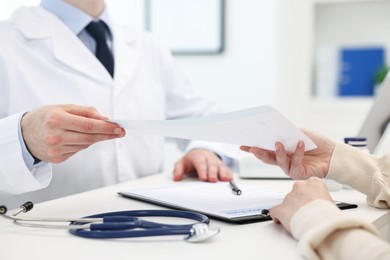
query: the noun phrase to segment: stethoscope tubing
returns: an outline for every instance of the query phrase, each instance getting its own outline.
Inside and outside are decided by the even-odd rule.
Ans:
[[[171,210],[136,210],[130,211],[111,212],[93,215],[85,217],[87,219],[91,218],[96,219],[102,218],[104,223],[94,224],[90,225],[89,229],[69,229],[69,232],[74,235],[86,238],[123,238],[142,237],[155,236],[178,235],[191,235],[193,224],[179,225],[166,224],[138,219],[138,217],[172,217],[190,219],[194,220],[200,223],[209,224],[209,219],[204,215],[194,212]],[[76,226],[80,223],[76,221],[72,221],[69,226]]]
[[[142,230],[121,231],[121,230],[114,231],[110,230],[98,231],[100,230],[93,230],[89,231],[85,229],[69,229],[69,232],[74,235],[86,238],[102,239],[125,238],[145,237],[156,236],[180,235],[191,235],[191,226],[187,227],[183,226],[184,227],[168,228],[158,228]]]
[[[216,227],[209,228],[209,218],[204,214],[189,211],[175,210],[134,210],[128,211],[110,212],[92,215],[82,218],[63,218],[29,217],[22,217],[16,216],[20,213],[25,213],[29,211],[33,208],[33,203],[29,201],[22,205],[13,215],[7,215],[7,208],[4,206],[0,206],[0,216],[11,220],[17,225],[37,228],[66,229],[72,234],[79,237],[100,239],[146,237],[155,236],[186,235],[185,240],[192,243],[203,241],[212,237],[219,233],[220,229]],[[140,219],[144,217],[165,217],[190,219],[197,222],[190,224],[168,224],[149,221]],[[66,222],[69,224],[51,224],[54,222],[58,223],[62,222]]]

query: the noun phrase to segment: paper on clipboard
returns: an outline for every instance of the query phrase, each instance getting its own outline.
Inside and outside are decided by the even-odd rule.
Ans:
[[[247,223],[270,220],[270,217],[262,214],[262,210],[270,208],[280,203],[288,191],[278,191],[266,186],[252,185],[239,185],[243,192],[240,196],[236,195],[232,192],[228,182],[211,183],[207,182],[195,181],[196,182],[175,183],[170,185],[150,188],[134,189],[118,192],[122,196],[172,208],[194,211],[201,213],[214,218],[233,223]]]
[[[143,134],[147,134],[162,135],[168,137],[223,143],[229,144],[254,146],[270,150],[275,150],[274,145],[276,141],[282,142],[288,152],[293,152],[299,140],[304,141],[306,151],[316,148],[314,142],[288,120],[280,113],[270,105],[266,105],[238,111],[195,118],[172,120],[126,120],[114,119],[108,121],[117,123],[128,131]]]
[[[268,185],[259,185],[257,182],[256,185],[245,183],[236,183],[243,192],[239,196],[233,193],[228,182],[219,182],[215,183],[196,181],[191,182],[176,182],[172,184],[155,187],[143,188],[133,188],[118,192],[118,194],[125,197],[176,209],[193,211],[207,215],[209,217],[232,223],[241,224],[271,220],[271,217],[263,212],[282,202],[285,196],[291,189],[290,187],[283,189],[277,189]],[[343,210],[357,207],[357,205],[339,201],[335,201],[334,204]]]

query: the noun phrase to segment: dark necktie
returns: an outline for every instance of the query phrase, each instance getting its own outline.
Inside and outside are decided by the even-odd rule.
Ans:
[[[93,22],[89,23],[86,27],[86,29],[95,40],[96,42],[96,50],[95,55],[97,58],[104,66],[113,78],[114,72],[114,61],[112,53],[109,48],[107,44],[107,30],[106,25],[101,21],[97,21],[99,22]]]

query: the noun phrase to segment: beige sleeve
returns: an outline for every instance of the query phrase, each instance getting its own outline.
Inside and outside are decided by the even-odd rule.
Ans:
[[[352,259],[356,260],[361,259],[390,259],[390,245],[379,238],[375,227],[355,217],[345,214],[341,211],[331,202],[324,200],[316,200],[299,209],[293,216],[291,220],[291,231],[294,237],[299,240],[299,251],[306,259]]]
[[[390,208],[390,153],[382,156],[374,156],[351,146],[341,143],[337,143],[331,159],[331,161],[327,178],[335,180],[343,184],[346,184],[367,195],[367,202],[370,206],[374,206],[380,208]]]

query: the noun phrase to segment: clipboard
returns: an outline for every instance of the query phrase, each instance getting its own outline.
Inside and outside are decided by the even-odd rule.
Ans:
[[[210,182],[193,181],[195,182],[182,182],[164,186],[138,189],[133,189],[117,192],[120,196],[174,209],[191,211],[203,214],[210,218],[230,223],[243,224],[266,221],[272,220],[268,213],[268,209],[282,202],[283,199],[290,190],[276,190],[264,185],[249,185],[237,184],[242,191],[242,195],[237,195],[232,192],[228,182],[208,183]],[[357,208],[357,205],[343,202],[334,202],[341,209],[346,209]]]

